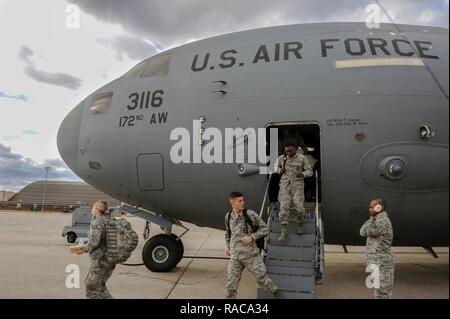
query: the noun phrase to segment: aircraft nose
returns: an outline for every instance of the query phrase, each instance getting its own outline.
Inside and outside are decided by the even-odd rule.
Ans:
[[[65,117],[60,126],[58,131],[57,138],[57,146],[60,154],[65,163],[75,172],[77,171],[77,157],[78,145],[80,130],[83,108],[84,104],[85,103],[81,102]]]

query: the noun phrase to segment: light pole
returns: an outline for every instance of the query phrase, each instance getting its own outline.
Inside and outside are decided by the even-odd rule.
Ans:
[[[51,169],[51,167],[46,166],[44,169],[46,170],[46,174],[44,190],[42,205],[42,214],[44,211],[45,201],[47,188],[47,184],[48,174]]]

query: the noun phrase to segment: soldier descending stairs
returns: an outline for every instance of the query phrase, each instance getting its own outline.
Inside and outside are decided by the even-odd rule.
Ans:
[[[316,171],[316,203],[305,203],[305,218],[303,222],[303,233],[299,235],[296,231],[298,226],[294,223],[288,224],[288,234],[287,239],[280,243],[279,238],[281,231],[281,227],[278,215],[279,210],[278,203],[266,204],[267,208],[265,213],[270,231],[263,254],[268,276],[279,287],[285,299],[311,299],[315,297],[315,285],[321,283],[324,278],[324,255],[323,228],[320,214],[317,190],[318,179]],[[274,297],[272,295],[258,289],[258,299],[269,299]],[[261,212],[264,212],[264,206]]]

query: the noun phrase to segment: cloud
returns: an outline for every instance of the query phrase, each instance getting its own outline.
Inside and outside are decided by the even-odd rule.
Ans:
[[[14,95],[6,94],[5,92],[1,91],[0,92],[0,96],[1,98],[5,98],[19,100],[25,102],[29,101],[28,100],[27,96],[23,95]]]
[[[448,7],[445,0],[399,0],[393,1],[377,0],[387,11],[389,15],[393,18],[394,22],[397,23],[432,26],[448,27],[449,16]],[[391,21],[385,19],[386,23]]]
[[[124,55],[133,60],[137,60],[141,61],[151,56],[157,52],[153,44],[151,44],[137,37],[125,35],[121,35],[110,38],[101,38],[96,41],[100,43],[112,50],[116,52],[116,58],[121,61]]]
[[[36,163],[34,160],[12,152],[10,147],[7,147],[0,143],[0,189],[5,189],[18,190],[32,182],[39,180],[45,179],[45,172],[44,167],[49,166],[53,169],[49,173],[49,179],[54,180],[81,180],[59,159],[46,160],[41,164]]]
[[[100,70],[100,75],[103,79],[107,79],[108,77],[107,70],[103,68],[103,69]]]
[[[39,82],[53,85],[60,86],[73,90],[75,90],[81,87],[82,80],[67,74],[61,73],[52,73],[38,70],[31,66],[26,66],[24,69],[26,75]]]
[[[11,141],[16,139],[20,139],[19,138],[18,136],[4,135],[0,137],[2,138],[1,139],[5,141]]]
[[[36,130],[30,129],[26,129],[28,130],[24,130],[23,129],[22,134],[33,135],[39,135],[39,134]]]
[[[34,53],[30,48],[26,46],[22,46],[19,51],[19,58],[24,61],[27,62],[29,61],[29,57],[30,59],[34,54]]]
[[[68,168],[64,162],[60,159],[47,159],[46,161],[45,159],[42,165],[45,166],[43,167],[48,166],[58,168],[68,169]]]
[[[162,43],[165,47],[183,43],[191,39],[198,39],[230,32],[268,26],[297,23],[341,21],[365,21],[365,9],[367,5],[376,3],[372,0],[326,0],[322,1],[310,0],[281,0],[277,1],[267,0],[232,0],[226,1],[206,0],[162,1],[120,0],[100,1],[78,0],[67,0],[68,2],[76,4],[85,12],[96,17],[99,21],[120,25],[129,32],[155,43]],[[448,25],[448,12],[440,8],[448,2],[441,0],[396,0],[386,1],[379,1],[388,11],[391,16],[396,17],[395,23],[411,24],[424,23],[432,25]],[[433,13],[426,15],[432,19],[419,19],[424,10],[429,10]],[[385,16],[384,21],[389,21]]]
[[[61,86],[73,90],[80,88],[83,81],[80,79],[68,74],[62,73],[54,73],[41,70],[37,69],[31,59],[35,53],[27,46],[22,46],[19,51],[19,58],[25,62],[24,73],[28,76],[37,81],[40,82],[52,85]]]

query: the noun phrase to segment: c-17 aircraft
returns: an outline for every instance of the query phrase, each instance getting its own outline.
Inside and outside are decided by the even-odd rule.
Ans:
[[[182,221],[224,230],[224,216],[229,208],[227,193],[238,190],[246,196],[246,207],[263,212],[270,202],[276,202],[276,190],[269,189],[269,174],[259,174],[256,168],[273,164],[250,163],[248,154],[239,164],[219,160],[226,150],[214,151],[215,160],[206,162],[196,156],[194,150],[204,150],[212,141],[208,128],[222,132],[229,128],[263,128],[267,133],[277,131],[279,138],[299,135],[315,160],[316,181],[312,177],[305,185],[306,207],[314,208],[316,225],[324,225],[316,234],[314,259],[321,254],[317,234],[328,244],[360,245],[365,243],[359,235],[359,228],[366,219],[370,199],[381,197],[386,201],[394,229],[394,246],[421,246],[432,252],[432,246],[448,246],[448,217],[449,205],[448,178],[449,106],[448,29],[424,26],[381,24],[379,28],[369,28],[363,23],[316,23],[264,28],[228,34],[198,41],[162,52],[140,63],[125,74],[97,90],[83,100],[66,116],[59,129],[57,141],[60,154],[69,167],[87,183],[133,207],[136,214],[161,225],[166,233],[150,238],[143,249],[143,258],[147,267],[155,271],[170,271],[182,258],[182,241],[170,231]],[[187,153],[179,155],[181,138],[188,139]],[[237,148],[236,137],[231,148]]]

